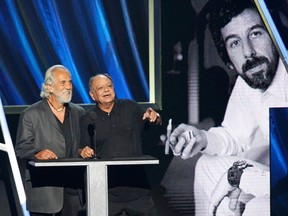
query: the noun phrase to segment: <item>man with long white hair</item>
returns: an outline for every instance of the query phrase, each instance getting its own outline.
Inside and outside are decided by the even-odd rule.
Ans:
[[[18,158],[26,160],[30,160],[34,159],[41,160],[55,160],[59,158],[63,158],[78,157],[78,148],[80,140],[80,133],[79,122],[80,118],[84,113],[84,109],[77,105],[70,102],[72,95],[72,84],[71,75],[68,69],[61,65],[54,65],[46,71],[45,78],[40,95],[43,99],[35,103],[26,109],[21,113],[18,128],[15,151]],[[24,176],[24,181],[27,197],[27,207],[32,216],[47,215],[76,216],[81,208],[81,197],[82,193],[81,186],[81,178],[82,170],[74,168],[73,171],[68,168],[35,168],[27,164]]]

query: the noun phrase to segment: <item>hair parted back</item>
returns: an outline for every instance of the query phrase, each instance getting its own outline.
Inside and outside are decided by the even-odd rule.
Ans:
[[[45,73],[44,83],[42,83],[42,88],[40,94],[41,97],[44,98],[48,98],[50,94],[49,89],[48,91],[47,85],[54,85],[55,80],[54,77],[54,72],[59,69],[62,69],[66,71],[70,74],[70,72],[67,68],[62,65],[54,65],[47,69],[47,71]]]
[[[244,11],[246,9],[252,9],[257,10],[252,0],[212,0],[210,6],[210,11],[208,16],[209,28],[216,47],[219,55],[221,57],[225,64],[227,64],[231,63],[230,59],[227,52],[224,41],[221,34],[221,29],[227,25],[232,19],[234,17],[238,15]]]

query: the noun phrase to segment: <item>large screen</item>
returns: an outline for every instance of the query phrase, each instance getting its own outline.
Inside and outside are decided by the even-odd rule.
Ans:
[[[270,171],[271,197],[270,201],[271,205],[271,215],[279,216],[286,215],[288,211],[287,204],[288,197],[287,194],[288,189],[287,184],[287,156],[288,152],[287,143],[287,125],[288,107],[278,107],[276,108],[270,108]],[[272,39],[287,70],[288,70],[288,66],[287,62],[288,58],[287,43],[288,45],[287,34],[288,20],[287,7],[281,7],[278,1],[264,0],[254,0],[260,14]]]
[[[288,135],[287,137],[288,127],[287,123],[288,119],[288,108],[270,108],[270,145],[271,165],[270,163],[271,171],[271,215],[280,216],[287,215],[288,209],[287,205],[288,197],[288,183],[287,185],[288,177],[287,173],[288,169]]]
[[[1,42],[0,51],[0,93],[6,113],[17,113],[27,106],[41,99],[39,95],[45,72],[49,67],[55,64],[61,64],[68,68],[72,75],[73,87],[73,96],[72,101],[79,104],[88,105],[93,104],[88,92],[88,82],[90,77],[99,73],[109,73],[114,81],[117,98],[125,98],[134,100],[144,105],[148,104],[157,108],[161,108],[161,96],[160,63],[159,59],[160,55],[159,0],[118,0],[114,1],[94,0],[73,1],[69,0],[58,1],[54,0],[38,0],[25,2],[14,0],[5,0],[0,2],[0,38]]]

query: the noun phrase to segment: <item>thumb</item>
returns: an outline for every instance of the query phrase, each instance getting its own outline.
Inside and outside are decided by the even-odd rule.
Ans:
[[[167,138],[165,134],[161,134],[160,137],[161,142],[165,143]]]
[[[232,191],[229,195],[230,200],[229,207],[232,211],[236,209],[238,203],[238,199],[241,192],[241,189],[237,188],[236,189]]]

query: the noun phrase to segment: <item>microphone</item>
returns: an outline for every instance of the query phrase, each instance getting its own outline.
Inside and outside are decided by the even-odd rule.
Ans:
[[[92,157],[97,158],[96,153],[96,126],[95,122],[97,117],[97,115],[95,111],[90,111],[89,114],[89,116],[93,122],[93,125],[91,124],[88,125],[88,132],[91,138],[91,145],[94,151],[94,156]]]

